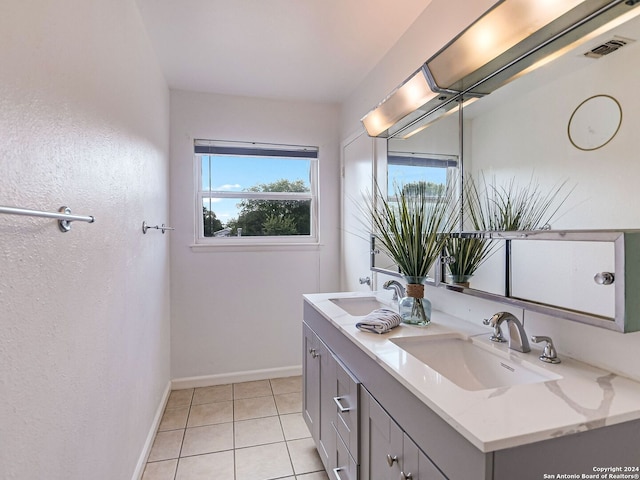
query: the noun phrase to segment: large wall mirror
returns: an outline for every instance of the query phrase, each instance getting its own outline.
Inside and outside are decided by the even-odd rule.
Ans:
[[[640,229],[640,209],[634,207],[639,201],[640,162],[637,157],[640,143],[635,126],[640,124],[640,95],[636,87],[640,65],[640,15],[607,31],[602,29],[578,46],[565,48],[560,56],[535,69],[529,69],[485,97],[465,103],[459,112],[446,114],[411,136],[396,136],[388,140],[389,157],[400,151],[416,155],[438,154],[460,159],[465,177],[484,178],[498,186],[514,182],[525,185],[533,180],[541,192],[551,191],[564,181],[567,195],[549,227],[553,230],[623,230]],[[602,285],[592,280],[597,273],[615,270],[614,245],[600,242],[532,242],[510,242],[512,265],[505,265],[506,242],[498,243],[493,256],[478,269],[470,281],[470,289],[500,295],[507,285],[512,295],[536,303],[557,305],[563,309],[612,320],[616,315],[616,296],[613,285]],[[612,113],[609,104],[581,112],[580,127],[583,136],[605,133],[606,141],[599,141],[598,148],[578,148],[570,137],[572,116],[586,100],[593,98],[612,99],[617,110]]]

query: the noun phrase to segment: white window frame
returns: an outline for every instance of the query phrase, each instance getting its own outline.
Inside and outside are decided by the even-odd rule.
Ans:
[[[289,246],[298,244],[303,245],[315,245],[319,244],[318,223],[318,175],[318,165],[319,147],[260,143],[251,142],[238,142],[195,139],[194,143],[195,203],[195,246],[276,246],[280,245]],[[241,192],[219,191],[202,191],[202,156],[215,155],[215,153],[195,153],[195,148],[207,146],[216,147],[228,147],[232,149],[249,148],[260,151],[282,151],[284,155],[255,155],[256,157],[273,158],[287,157],[286,152],[316,152],[315,158],[302,156],[299,160],[310,161],[309,192]],[[223,198],[275,200],[310,200],[310,235],[258,236],[205,237],[202,210],[203,201],[208,198]],[[296,157],[292,156],[290,161],[297,161]],[[251,156],[245,154],[241,156]]]

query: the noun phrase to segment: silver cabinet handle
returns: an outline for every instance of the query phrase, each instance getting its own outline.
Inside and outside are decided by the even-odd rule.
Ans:
[[[346,408],[342,406],[341,401],[344,397],[333,397],[333,399],[337,406],[341,414],[342,413],[350,412],[351,408],[347,407]]]
[[[391,456],[389,453],[386,458],[388,463],[389,467],[392,467],[394,463],[398,461],[398,457],[394,455],[395,456]]]
[[[333,472],[337,480],[342,480],[342,479],[339,472],[345,469],[341,467],[338,467],[333,469]]]
[[[315,349],[311,348],[313,349],[309,349],[309,353],[314,359],[320,356]]]
[[[409,480],[413,479],[413,477],[412,473],[407,473],[401,472],[400,475],[400,480]]]
[[[362,284],[371,285],[371,281],[370,277],[366,276],[368,277],[361,277],[359,278],[359,282],[362,286]]]

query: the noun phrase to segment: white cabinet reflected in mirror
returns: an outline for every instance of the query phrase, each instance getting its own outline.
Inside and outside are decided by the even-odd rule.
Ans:
[[[536,303],[556,306],[578,312],[588,313],[610,320],[615,319],[615,284],[598,284],[594,279],[595,275],[602,272],[615,272],[615,253],[614,244],[610,242],[578,242],[519,240],[512,242],[511,285],[511,296]]]

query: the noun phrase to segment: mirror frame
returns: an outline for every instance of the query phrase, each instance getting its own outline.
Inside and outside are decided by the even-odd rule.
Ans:
[[[457,292],[522,308],[531,311],[625,333],[640,331],[640,298],[636,298],[640,287],[640,271],[637,267],[640,263],[640,230],[628,230],[624,231],[612,230],[541,230],[532,231],[485,232],[486,237],[495,240],[503,240],[507,242],[522,240],[537,240],[579,242],[610,242],[614,243],[615,267],[615,276],[613,282],[615,290],[615,317],[608,317],[512,296],[509,287],[509,280],[511,260],[510,248],[505,248],[507,275],[504,296],[454,284],[440,283],[447,290]],[[479,232],[469,232],[468,234],[477,236]]]

